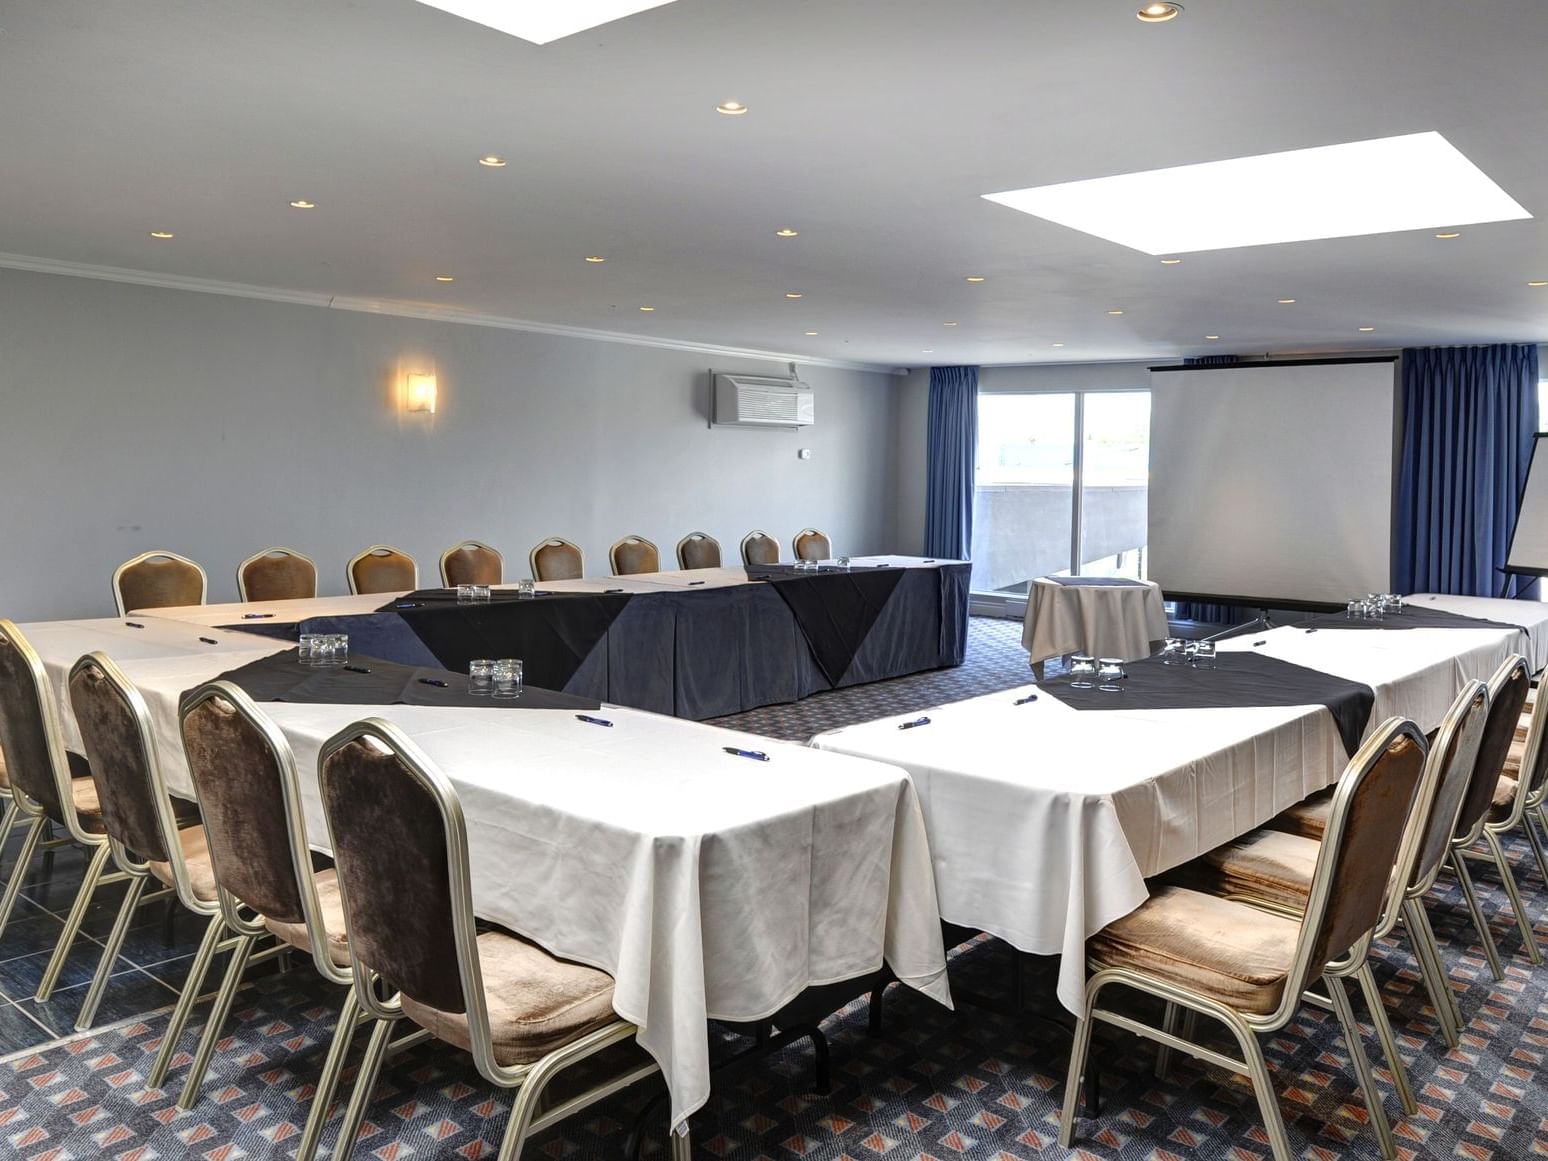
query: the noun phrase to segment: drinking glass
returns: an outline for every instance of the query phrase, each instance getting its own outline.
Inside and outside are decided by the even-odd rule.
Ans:
[[[1346,610],[1346,619],[1359,619],[1364,616],[1363,602],[1359,600],[1351,600],[1347,603]]]
[[[1072,688],[1090,689],[1094,687],[1095,683],[1092,679],[1097,673],[1097,666],[1096,659],[1090,655],[1077,653],[1071,656],[1070,672],[1072,677],[1070,684]]]
[[[476,584],[468,586],[471,590],[471,600],[476,603],[488,603],[491,599],[491,586],[483,584]]]
[[[1179,665],[1185,661],[1187,643],[1184,639],[1172,637],[1165,639],[1160,655],[1162,663],[1166,665]]]
[[[1106,657],[1099,660],[1098,678],[1101,683],[1097,688],[1106,692],[1122,692],[1122,686],[1118,683],[1127,677],[1122,658]]]
[[[320,635],[314,634],[300,634],[298,642],[298,659],[300,664],[306,666],[314,666],[318,663],[317,658],[317,649]]]
[[[458,584],[456,587],[456,598],[458,603],[469,603],[476,599],[475,594],[476,586],[471,584]]]
[[[851,567],[851,558],[847,556],[839,556],[836,561],[837,567],[848,571]]]
[[[515,699],[521,696],[523,684],[523,662],[518,659],[502,659],[494,661],[492,669],[493,698]]]
[[[1217,652],[1216,643],[1212,641],[1200,641],[1195,644],[1193,663],[1196,668],[1207,669],[1213,669],[1217,667]]]
[[[477,659],[469,661],[469,681],[468,690],[470,695],[481,696],[491,695],[495,662],[490,659]]]
[[[331,667],[343,667],[348,663],[349,651],[348,636],[344,634],[332,634],[327,636],[327,653],[323,663]]]

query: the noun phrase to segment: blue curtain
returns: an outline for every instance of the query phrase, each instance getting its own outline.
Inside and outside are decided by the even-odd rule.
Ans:
[[[927,557],[968,560],[971,552],[977,439],[978,366],[931,368],[928,410],[927,457],[927,491],[924,551]]]
[[[1404,350],[1402,360],[1404,427],[1397,521],[1394,538],[1394,584],[1399,592],[1429,592],[1497,596],[1506,578],[1498,569],[1505,561],[1538,424],[1538,350],[1533,344]],[[1515,591],[1522,596],[1534,582],[1526,579]]]

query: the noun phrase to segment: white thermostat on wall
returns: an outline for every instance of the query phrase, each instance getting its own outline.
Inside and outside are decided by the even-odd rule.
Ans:
[[[813,453],[811,448],[800,448],[798,454],[799,459],[804,460],[811,460]]]

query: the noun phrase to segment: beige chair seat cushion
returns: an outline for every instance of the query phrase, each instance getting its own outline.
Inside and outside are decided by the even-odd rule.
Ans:
[[[0,789],[9,790],[10,784],[7,770],[6,768],[3,754],[0,754]]]
[[[1506,820],[1512,811],[1519,786],[1518,779],[1502,774],[1495,788],[1489,812],[1489,822],[1496,823]]]
[[[1510,744],[1502,768],[1504,774],[1513,778],[1517,778],[1524,762],[1525,748],[1525,743],[1524,739],[1519,738]]]
[[[72,802],[83,830],[92,834],[100,834],[105,833],[97,787],[93,779],[89,776],[72,778],[71,785]]]
[[[1321,845],[1318,840],[1282,831],[1263,829],[1250,834],[1205,854],[1198,862],[1207,876],[1207,885],[1201,883],[1200,889],[1219,896],[1240,896],[1301,910],[1306,907]]]
[[[1266,825],[1272,829],[1302,836],[1320,841],[1325,832],[1327,823],[1331,815],[1334,789],[1330,787],[1326,790],[1313,795],[1279,814]]]
[[[335,869],[329,868],[315,874],[314,879],[321,917],[326,929],[329,954],[332,964],[341,967],[349,967],[350,959],[343,906]],[[276,936],[296,949],[312,954],[312,945],[305,923],[288,923],[266,917],[262,920],[266,928]]]
[[[1098,932],[1088,943],[1088,955],[1095,965],[1127,968],[1205,995],[1244,1013],[1265,1014],[1275,1011],[1283,997],[1300,930],[1299,922],[1257,910],[1253,907],[1179,887],[1164,887],[1133,912]]]
[[[202,824],[179,829],[178,836],[194,897],[203,902],[215,902],[219,897],[206,834]],[[149,861],[148,866],[151,874],[168,887],[176,886],[170,862]]]
[[[534,944],[502,932],[486,932],[478,937],[477,946],[492,1030],[495,1061],[504,1066],[530,1063],[585,1034],[617,1021],[612,1006],[614,980],[601,971],[555,958]],[[465,1049],[471,1048],[467,1016],[426,1006],[405,995],[401,1001],[405,1015],[440,1039]]]

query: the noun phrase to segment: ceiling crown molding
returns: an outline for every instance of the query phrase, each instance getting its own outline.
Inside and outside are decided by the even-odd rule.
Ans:
[[[478,313],[408,300],[364,298],[295,290],[0,252],[0,268],[84,278],[169,289],[311,306],[390,316],[495,328],[560,337],[695,353],[718,358],[744,358],[894,375],[907,374],[907,368],[810,356],[796,353],[750,349],[569,326]]]

